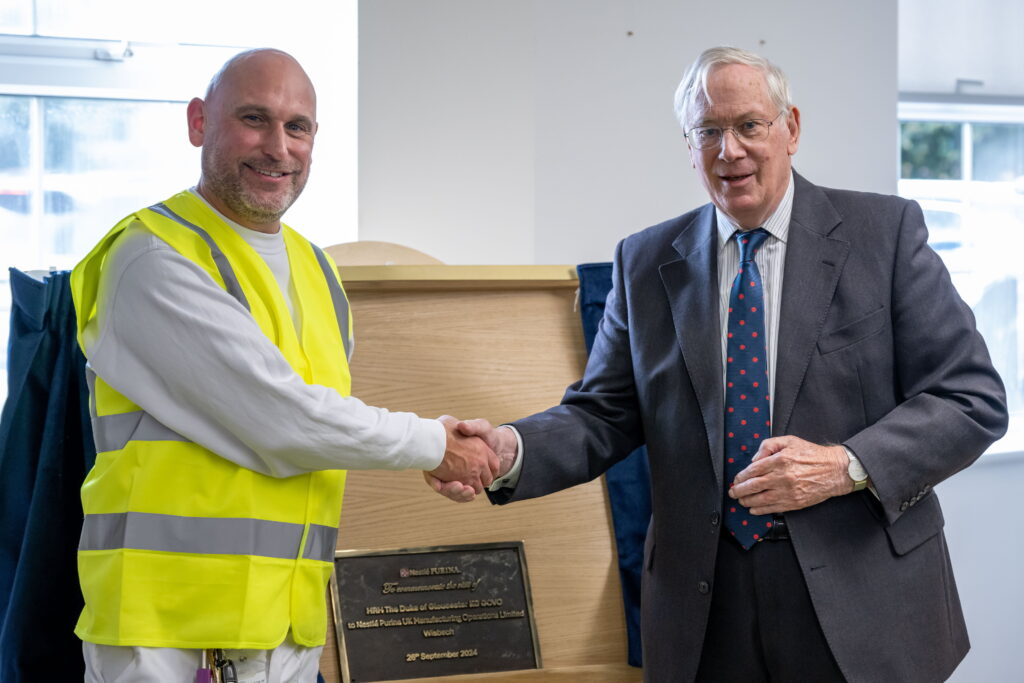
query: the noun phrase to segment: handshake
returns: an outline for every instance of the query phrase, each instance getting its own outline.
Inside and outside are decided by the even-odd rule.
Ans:
[[[485,419],[462,421],[447,415],[439,418],[446,431],[446,447],[443,460],[438,467],[424,474],[425,481],[437,492],[456,502],[469,502],[512,468],[517,456],[518,440],[510,428],[494,427]]]

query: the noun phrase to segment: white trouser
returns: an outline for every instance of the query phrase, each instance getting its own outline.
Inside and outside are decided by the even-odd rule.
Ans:
[[[201,660],[201,650],[189,649],[109,646],[83,642],[83,653],[86,666],[85,683],[193,683]],[[322,646],[310,648],[297,645],[289,633],[284,642],[274,650],[225,650],[226,656],[236,664],[239,683],[316,683]]]

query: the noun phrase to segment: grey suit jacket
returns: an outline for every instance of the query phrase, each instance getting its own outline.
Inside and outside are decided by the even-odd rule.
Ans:
[[[858,455],[871,477],[879,498],[864,490],[785,514],[794,545],[819,621],[841,670],[849,681],[937,681],[947,677],[970,648],[942,529],[944,520],[933,486],[971,463],[1006,430],[1005,394],[969,309],[956,293],[941,259],[926,245],[927,230],[918,204],[895,197],[819,188],[795,174],[795,192],[784,277],[772,435],[794,435],[816,443],[842,443]],[[540,496],[593,479],[644,442],[650,458],[653,516],[645,548],[642,611],[645,678],[675,683],[695,678],[711,601],[723,492],[723,371],[721,366],[715,209],[710,204],[626,238],[616,249],[611,293],[583,379],[568,389],[560,405],[514,423],[523,436],[525,457],[518,487],[491,496],[499,503]]]

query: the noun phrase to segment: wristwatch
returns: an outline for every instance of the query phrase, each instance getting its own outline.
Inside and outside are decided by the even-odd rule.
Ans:
[[[847,469],[848,475],[853,482],[854,486],[853,491],[858,491],[867,487],[869,482],[869,476],[859,460],[850,450],[844,447],[849,459],[849,463]]]

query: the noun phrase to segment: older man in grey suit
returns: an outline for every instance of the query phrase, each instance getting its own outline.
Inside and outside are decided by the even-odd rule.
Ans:
[[[791,160],[799,142],[800,116],[781,71],[754,53],[713,47],[692,64],[677,92],[676,106],[691,155],[712,203],[624,239],[615,252],[612,292],[583,379],[568,389],[560,405],[497,430],[481,419],[462,423],[463,432],[485,437],[502,459],[504,475],[489,494],[495,503],[538,497],[592,479],[645,442],[650,458],[653,515],[645,547],[642,610],[645,679],[652,681],[937,681],[949,676],[970,647],[942,531],[943,515],[932,487],[973,462],[1006,428],[1005,394],[969,309],[957,294],[939,257],[929,247],[921,208],[900,198],[817,187],[792,171]],[[456,500],[472,499],[470,488],[427,478],[436,490]]]

